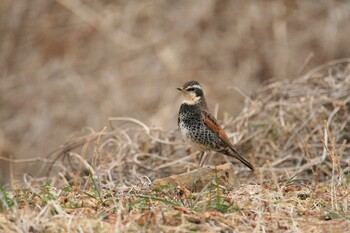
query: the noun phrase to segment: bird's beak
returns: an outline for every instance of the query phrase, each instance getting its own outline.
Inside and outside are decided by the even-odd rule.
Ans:
[[[184,92],[184,89],[182,88],[175,88],[178,90],[182,92]]]

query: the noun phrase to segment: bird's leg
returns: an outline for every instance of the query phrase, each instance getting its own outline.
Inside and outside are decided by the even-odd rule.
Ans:
[[[203,151],[202,154],[200,161],[200,162],[199,166],[201,167],[205,166],[204,165],[207,161],[209,157],[207,152],[205,151]]]
[[[198,151],[198,150],[196,151],[189,154],[191,155],[189,155],[192,159],[194,163],[197,168],[199,167],[200,159],[202,156],[202,151]],[[189,173],[191,167],[192,168],[193,168],[193,164],[192,163],[188,163],[185,167]],[[199,154],[199,159],[197,159],[198,157]]]

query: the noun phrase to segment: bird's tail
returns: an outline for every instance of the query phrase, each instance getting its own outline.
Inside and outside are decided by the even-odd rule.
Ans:
[[[227,156],[233,157],[237,159],[250,169],[252,171],[254,171],[254,168],[251,163],[250,163],[240,155],[240,153],[232,147],[231,147],[224,149],[224,154],[229,155]]]

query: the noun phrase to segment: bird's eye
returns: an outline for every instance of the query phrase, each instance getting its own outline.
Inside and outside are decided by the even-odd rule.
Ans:
[[[187,91],[191,91],[190,92],[194,91],[194,88],[188,88]]]

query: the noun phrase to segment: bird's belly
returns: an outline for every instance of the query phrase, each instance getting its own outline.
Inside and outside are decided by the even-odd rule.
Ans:
[[[191,140],[192,139],[187,139],[189,143],[194,150],[202,151],[206,151],[210,149],[210,148],[202,144],[197,143]]]
[[[182,123],[181,122],[179,126],[182,136],[185,138],[189,137],[189,131],[187,127]]]
[[[189,129],[184,124],[180,124],[180,130],[183,137],[190,145],[194,150],[205,151],[209,149],[210,148],[202,144],[195,142],[192,138]]]

